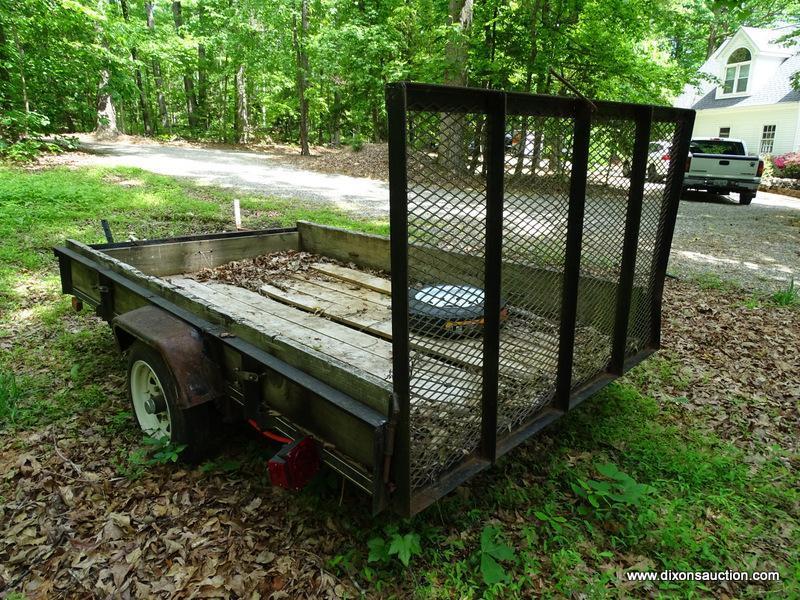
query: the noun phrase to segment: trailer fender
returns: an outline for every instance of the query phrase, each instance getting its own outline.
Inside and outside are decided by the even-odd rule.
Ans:
[[[197,329],[174,317],[165,311],[149,304],[113,318],[111,326],[120,351],[125,352],[135,340],[140,340],[159,352],[170,370],[176,382],[178,403],[183,408],[189,408],[217,399],[223,395],[222,377],[219,368],[212,359],[201,334]]]

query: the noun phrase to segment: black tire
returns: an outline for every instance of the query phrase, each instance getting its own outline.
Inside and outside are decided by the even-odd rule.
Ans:
[[[648,182],[654,183],[659,181],[659,175],[656,168],[655,164],[650,164],[647,168],[647,178],[646,176]]]
[[[755,194],[751,192],[739,192],[739,204],[745,206],[750,205],[755,196]]]
[[[622,167],[622,171],[623,177],[630,178],[631,174],[631,163],[627,161],[624,161]]]
[[[181,409],[177,402],[176,382],[168,366],[160,354],[147,344],[137,340],[131,346],[128,352],[127,371],[127,387],[128,399],[136,421],[143,432],[147,434],[137,414],[137,409],[133,399],[131,379],[134,366],[140,361],[146,364],[155,374],[163,390],[170,423],[170,442],[174,445],[186,445],[179,458],[187,462],[198,462],[208,457],[215,447],[211,433],[212,414],[213,406],[207,403],[187,409]]]

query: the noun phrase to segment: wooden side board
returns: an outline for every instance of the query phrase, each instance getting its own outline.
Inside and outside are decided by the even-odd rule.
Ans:
[[[347,263],[351,263],[371,269],[390,271],[390,244],[389,237],[351,231],[335,227],[325,226],[300,220],[297,224],[299,236],[299,248],[303,251],[329,257]]]
[[[163,276],[195,272],[204,268],[213,268],[229,262],[287,250],[297,250],[299,246],[299,233],[294,232],[269,233],[236,237],[187,241],[179,241],[106,249],[104,253],[153,276]]]

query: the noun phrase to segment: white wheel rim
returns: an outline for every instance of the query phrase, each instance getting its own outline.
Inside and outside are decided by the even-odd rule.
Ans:
[[[131,367],[130,376],[130,390],[136,416],[142,431],[153,438],[162,439],[171,437],[171,415],[162,384],[153,369],[145,362],[137,359]],[[160,397],[164,399],[164,410],[155,414],[148,412],[146,408],[146,401]]]

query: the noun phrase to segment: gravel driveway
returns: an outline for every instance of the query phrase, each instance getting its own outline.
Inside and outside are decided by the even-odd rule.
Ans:
[[[737,283],[747,289],[770,291],[786,287],[790,279],[800,280],[800,200],[761,191],[750,206],[739,206],[737,201],[726,197],[701,194],[687,194],[680,205],[669,268],[669,272],[680,277],[714,276]],[[78,164],[137,167],[155,173],[189,178],[202,185],[216,185],[257,193],[296,199],[311,204],[327,204],[364,217],[386,217],[388,213],[388,183],[377,180],[316,172],[286,165],[279,157],[268,153],[150,144],[99,142],[83,136],[83,148],[92,154],[77,160]]]
[[[388,212],[388,183],[375,180],[303,170],[281,163],[279,158],[268,153],[195,147],[94,141],[88,136],[81,136],[81,148],[92,154],[79,160],[79,164],[136,167],[158,174],[189,178],[201,185],[212,185],[274,196],[297,199],[313,204],[326,204],[367,217],[384,217]]]

